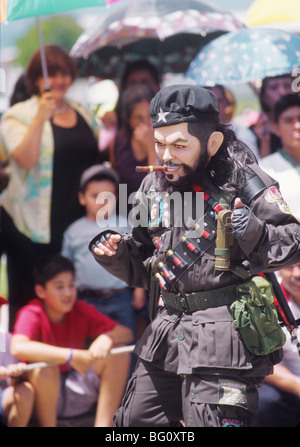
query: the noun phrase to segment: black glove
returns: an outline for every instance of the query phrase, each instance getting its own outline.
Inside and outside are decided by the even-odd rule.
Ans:
[[[240,208],[235,208],[232,215],[232,221],[233,237],[238,238],[240,238],[243,234],[248,224],[250,216],[250,211],[248,208],[242,207]]]

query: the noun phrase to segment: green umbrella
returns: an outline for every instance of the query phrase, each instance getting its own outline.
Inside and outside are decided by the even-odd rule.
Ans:
[[[0,22],[8,21],[12,21],[24,18],[33,17],[44,15],[53,14],[76,9],[99,6],[105,6],[115,2],[117,0],[40,0],[28,1],[24,0],[0,0]]]
[[[52,14],[83,8],[100,6],[105,7],[120,0],[42,0],[36,0],[32,1],[20,0],[0,0],[0,22],[8,22],[30,17],[36,17],[36,21],[38,29],[43,75],[45,82],[45,87],[48,88],[48,75],[42,35],[39,20],[39,16]]]

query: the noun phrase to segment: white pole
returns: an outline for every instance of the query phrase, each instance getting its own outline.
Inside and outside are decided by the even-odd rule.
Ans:
[[[38,32],[39,46],[40,46],[41,62],[43,75],[45,86],[45,91],[50,89],[48,79],[48,72],[46,59],[45,50],[43,39],[40,22],[40,18],[36,16],[36,23]]]

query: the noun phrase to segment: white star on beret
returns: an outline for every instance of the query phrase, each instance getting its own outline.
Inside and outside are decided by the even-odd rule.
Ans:
[[[166,123],[167,122],[166,119],[166,115],[170,114],[168,113],[170,112],[163,112],[162,108],[160,108],[160,111],[158,113],[158,118],[157,122],[162,121]]]

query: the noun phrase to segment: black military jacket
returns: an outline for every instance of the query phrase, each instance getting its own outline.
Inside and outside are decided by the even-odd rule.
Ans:
[[[232,323],[233,319],[228,304],[219,307],[193,311],[179,311],[167,306],[156,315],[136,347],[136,353],[144,360],[153,362],[163,369],[181,374],[201,373],[206,375],[225,374],[229,376],[242,376],[248,380],[255,377],[258,382],[264,375],[272,373],[273,364],[279,361],[281,353],[279,351],[267,356],[255,356],[249,353]],[[239,239],[235,239],[230,254],[232,266],[241,266],[252,275],[262,272],[274,271],[299,261],[300,227],[298,221],[291,214],[274,180],[269,178],[257,165],[250,165],[248,185],[239,195],[245,206],[249,207],[251,213],[247,228]],[[155,225],[156,210],[153,209],[154,198],[160,194],[155,188],[155,174],[149,174],[144,180],[140,189],[141,195],[139,205],[147,208],[151,202],[150,215],[148,225],[133,226],[131,234],[124,235],[115,256],[98,256],[93,253],[93,246],[99,241],[101,234],[96,236],[90,243],[90,249],[96,260],[111,273],[123,280],[130,286],[147,288],[152,295],[154,290],[160,290],[156,281],[153,289],[153,276],[160,271],[159,262],[165,263],[169,250],[174,250],[180,242],[181,237],[191,229],[188,219],[180,225],[174,225],[177,216],[168,216],[165,223],[162,218],[159,225]],[[180,274],[172,290],[181,295],[196,291],[206,291],[240,283],[243,279],[233,271],[215,271],[215,241],[213,241],[202,256],[187,269]],[[202,189],[221,204],[223,194],[208,175],[199,183]],[[205,201],[203,206],[204,216],[212,211],[211,206]],[[195,192],[190,196],[191,203],[195,203]],[[161,209],[160,217],[166,217]],[[188,206],[183,199],[182,207]],[[235,198],[231,195],[231,205]]]

